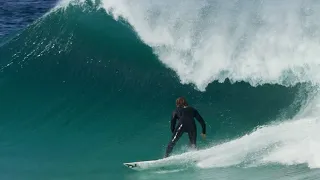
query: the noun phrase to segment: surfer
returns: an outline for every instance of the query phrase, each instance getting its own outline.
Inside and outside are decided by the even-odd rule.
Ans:
[[[188,133],[190,145],[192,148],[196,148],[197,130],[194,119],[195,117],[200,124],[201,124],[202,128],[202,132],[201,134],[202,138],[206,138],[206,125],[203,119],[199,113],[196,109],[188,105],[188,104],[185,98],[181,97],[179,97],[176,101],[176,109],[173,111],[171,119],[171,132],[173,133],[170,141],[167,147],[165,155],[165,158],[169,156],[173,149],[173,148],[177,142],[183,134],[184,133]],[[178,123],[176,127],[176,122],[178,119]]]

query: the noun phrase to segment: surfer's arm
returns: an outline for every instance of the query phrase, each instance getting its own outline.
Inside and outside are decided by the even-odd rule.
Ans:
[[[173,134],[176,124],[177,116],[175,110],[172,114],[171,119],[171,131]]]
[[[195,110],[195,117],[200,124],[201,124],[202,128],[202,134],[206,134],[206,123],[205,122],[197,110]]]

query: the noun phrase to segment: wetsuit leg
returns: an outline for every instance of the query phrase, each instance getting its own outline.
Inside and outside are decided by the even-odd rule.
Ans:
[[[172,136],[171,140],[168,145],[166,151],[165,157],[168,157],[172,151],[173,149],[173,148],[177,142],[183,134],[184,132],[182,123],[174,132]]]
[[[188,131],[189,140],[190,144],[190,147],[196,149],[196,144],[197,134],[196,130],[191,130],[193,131]]]

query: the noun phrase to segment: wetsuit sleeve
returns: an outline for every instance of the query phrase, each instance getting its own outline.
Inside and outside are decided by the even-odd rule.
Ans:
[[[177,117],[175,110],[172,114],[171,119],[171,132],[173,133],[175,129]]]
[[[205,134],[206,134],[206,123],[205,122],[197,110],[195,110],[195,117],[200,124],[201,124],[202,128],[202,133]]]

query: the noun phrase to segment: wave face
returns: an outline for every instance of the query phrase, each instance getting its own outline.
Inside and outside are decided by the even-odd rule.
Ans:
[[[319,176],[319,150],[320,141],[317,136],[318,122],[318,63],[318,39],[317,3],[312,1],[234,1],[230,2],[216,1],[186,1],[182,2],[156,1],[104,1],[61,1],[49,12],[19,33],[0,44],[0,132],[2,139],[1,145],[0,175],[5,179],[135,179],[182,179],[212,179],[212,177],[233,179],[302,178]],[[191,105],[197,108],[208,124],[208,141],[198,141],[199,148],[204,150],[191,155],[181,154],[182,159],[199,158],[192,171],[177,170],[146,173],[133,173],[122,166],[123,162],[148,160],[161,158],[170,137],[169,122],[175,99],[180,96],[185,96]],[[176,155],[187,151],[187,138],[183,137],[174,149]]]

